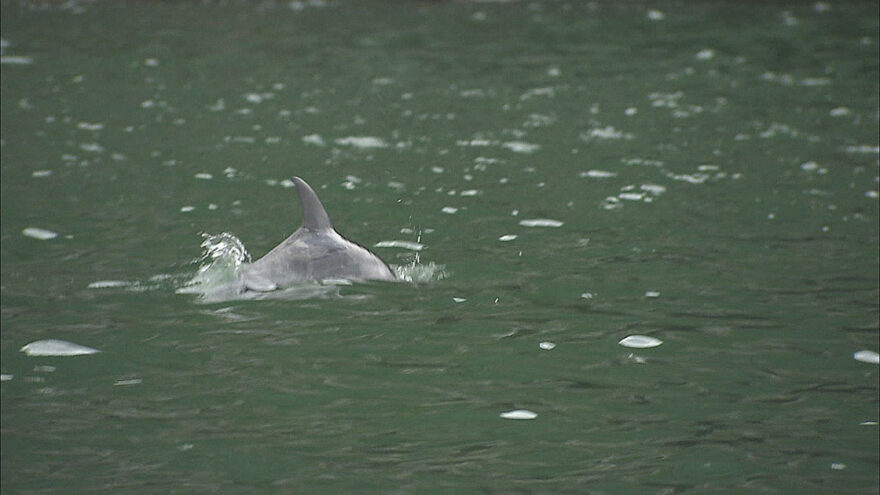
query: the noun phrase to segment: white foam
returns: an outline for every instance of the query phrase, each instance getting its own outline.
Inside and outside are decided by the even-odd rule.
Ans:
[[[514,240],[519,236],[512,234],[507,234],[499,237],[499,241],[506,242]]]
[[[543,350],[551,350],[555,348],[556,344],[552,342],[546,341],[544,341],[539,343],[539,348]]]

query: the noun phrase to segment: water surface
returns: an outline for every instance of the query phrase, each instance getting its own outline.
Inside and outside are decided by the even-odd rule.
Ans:
[[[854,352],[878,350],[878,8],[873,2],[759,3],[458,3],[306,1],[280,3],[2,2],[2,182],[2,291],[2,486],[8,493],[878,493],[878,366],[853,359]],[[232,233],[256,259],[299,226],[299,208],[288,178],[302,176],[317,190],[339,232],[413,275],[413,282],[353,284],[298,297],[208,302],[177,291],[198,272],[204,234]],[[101,350],[98,354],[58,357],[26,356],[23,345],[54,338]],[[655,348],[628,348],[617,343],[632,334],[661,340]],[[502,418],[511,411],[531,411],[533,419]]]

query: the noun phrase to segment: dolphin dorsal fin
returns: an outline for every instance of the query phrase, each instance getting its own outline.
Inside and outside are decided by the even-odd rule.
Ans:
[[[316,193],[305,181],[298,177],[293,177],[292,179],[296,187],[298,195],[300,199],[303,215],[302,227],[314,231],[333,229],[328,215]]]

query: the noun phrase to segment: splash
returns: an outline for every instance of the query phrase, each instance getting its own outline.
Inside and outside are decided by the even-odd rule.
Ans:
[[[194,277],[183,286],[176,291],[179,293],[199,294],[206,295],[224,289],[236,286],[240,280],[242,263],[250,262],[250,257],[243,243],[233,234],[226,232],[216,235],[202,233],[203,240],[201,244],[203,255],[197,260],[200,265],[198,270]]]
[[[448,275],[443,265],[430,262],[422,264],[421,259],[421,251],[427,248],[427,245],[422,243],[422,232],[421,228],[404,229],[400,232],[413,233],[417,234],[415,242],[398,240],[388,241],[380,241],[375,247],[394,247],[406,249],[411,252],[403,256],[404,263],[400,265],[390,265],[398,279],[405,282],[416,283],[425,283],[445,279]],[[432,232],[429,228],[426,232]]]
[[[402,281],[416,283],[425,283],[444,279],[448,276],[444,265],[431,262],[423,264],[415,260],[413,262],[405,265],[400,265],[392,267],[397,277]]]

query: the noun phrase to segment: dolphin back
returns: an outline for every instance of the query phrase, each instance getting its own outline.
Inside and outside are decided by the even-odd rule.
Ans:
[[[333,229],[329,217],[314,190],[299,177],[292,177],[303,209],[303,225],[285,240],[257,261],[243,265],[243,282],[246,289],[262,292],[311,280],[341,279],[356,280],[397,280],[396,276],[389,266],[367,249],[344,238]]]

